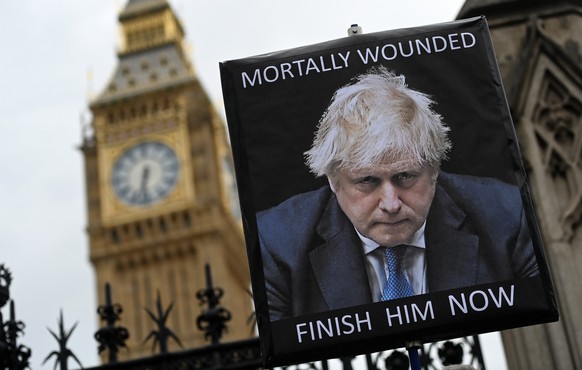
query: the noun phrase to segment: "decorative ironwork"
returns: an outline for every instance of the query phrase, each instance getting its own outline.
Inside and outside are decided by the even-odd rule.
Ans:
[[[3,265],[5,264],[0,264],[0,308],[4,306],[8,301],[10,297],[9,290],[12,280],[11,274],[9,270]]]
[[[106,301],[105,305],[100,305],[97,311],[101,319],[106,321],[106,326],[95,333],[95,338],[100,344],[97,351],[100,353],[107,349],[109,350],[109,362],[112,363],[117,362],[117,354],[120,347],[127,348],[125,342],[129,337],[129,333],[126,328],[119,326],[115,327],[115,322],[118,321],[123,310],[119,304],[112,304],[110,284],[106,282],[105,287],[105,297]]]
[[[87,370],[163,370],[208,369],[257,370],[261,369],[262,363],[259,341],[256,337],[252,339],[228,343],[221,343],[189,350],[171,353],[159,354],[150,357],[127,361],[95,367]]]
[[[479,340],[477,336],[465,337],[447,341],[431,343],[420,345],[419,357],[421,369],[426,370],[439,370],[448,365],[467,365],[477,370],[486,370],[482,356]],[[348,357],[337,359],[331,359],[305,364],[300,364],[277,369],[296,370],[326,370],[330,368],[346,370],[356,369],[363,370],[408,370],[410,365],[409,357],[405,350],[401,349],[391,350],[354,357]]]
[[[205,265],[206,287],[196,294],[202,305],[207,303],[208,307],[198,318],[197,323],[199,329],[204,331],[207,338],[211,338],[211,345],[191,350],[169,353],[167,347],[168,339],[172,338],[181,345],[180,341],[165,325],[174,304],[163,310],[159,291],[156,302],[157,315],[146,308],[147,313],[158,325],[157,331],[152,331],[144,341],[154,338],[154,345],[159,344],[161,353],[149,357],[117,363],[117,355],[119,347],[126,347],[125,341],[129,336],[127,329],[114,325],[119,320],[122,309],[119,304],[112,304],[110,284],[105,285],[105,304],[100,306],[97,311],[107,325],[94,334],[100,344],[99,353],[109,348],[109,363],[96,367],[90,370],[134,370],[237,369],[260,370],[262,365],[261,351],[258,338],[224,344],[218,342],[226,328],[226,323],[231,317],[230,312],[219,305],[220,299],[224,294],[222,289],[213,287],[211,276],[210,267]],[[478,370],[485,370],[478,335],[453,340],[420,345],[420,362],[422,370],[436,370],[448,365],[459,364],[469,365]],[[23,332],[24,324],[15,320],[14,303],[9,298],[10,273],[0,264],[0,308],[10,301],[10,321],[3,323],[0,311],[0,370],[23,370],[29,366],[30,350],[16,343],[17,336]],[[290,366],[279,369],[298,370],[327,370],[331,368],[347,370],[359,369],[376,370],[408,370],[410,362],[406,352],[401,350],[393,350],[353,357],[346,357]],[[59,351],[54,351],[45,358],[43,365],[51,358],[56,356],[55,367],[60,364],[60,370],[67,370],[67,358],[72,357],[82,369],[81,361],[65,346],[77,325],[76,322],[68,332],[64,327],[63,314],[61,310],[59,321],[59,334],[47,329],[59,343]]]
[[[442,346],[442,347],[438,349],[438,353],[442,363],[446,366],[450,365],[461,364],[463,359],[464,352],[461,343],[454,343],[450,341],[446,341]]]
[[[152,320],[156,323],[158,330],[152,330],[143,342],[147,342],[151,338],[153,338],[153,346],[152,350],[155,351],[156,343],[159,344],[160,349],[160,353],[164,353],[168,352],[168,339],[173,338],[182,349],[182,345],[179,339],[166,325],[167,319],[173,307],[173,302],[169,305],[168,309],[163,311],[161,302],[160,293],[158,290],[156,303],[157,311],[157,317],[148,309],[145,309]]]
[[[202,312],[202,314],[197,317],[197,325],[199,329],[204,331],[206,339],[210,338],[212,344],[217,344],[225,331],[227,330],[226,322],[231,319],[231,315],[229,311],[219,305],[220,299],[224,293],[221,288],[214,288],[212,285],[210,266],[206,263],[205,269],[207,288],[201,290],[196,294],[197,298],[201,301],[201,305],[208,304],[208,309]]]
[[[439,369],[443,366],[466,364],[472,366],[476,369],[485,370],[484,359],[483,361],[478,335],[470,337],[464,337],[453,340],[432,343],[426,344],[421,347],[421,364],[424,370]]]
[[[51,329],[48,329],[51,334],[56,340],[59,344],[59,351],[54,351],[49,354],[44,360],[42,364],[44,365],[51,357],[56,356],[54,369],[55,367],[55,370],[58,364],[61,370],[68,370],[68,358],[72,357],[81,368],[83,368],[82,364],[76,356],[71,350],[67,348],[67,343],[78,323],[77,321],[68,332],[64,328],[64,324],[63,313],[61,309],[60,316],[58,321],[59,331],[59,335],[55,334]]]
[[[533,118],[533,127],[541,157],[541,161],[547,173],[555,192],[561,195],[558,199],[561,216],[561,222],[566,238],[570,238],[574,236],[576,228],[582,224],[582,173],[580,162],[582,155],[582,131],[580,123],[582,122],[582,103],[579,99],[580,91],[565,85],[548,70],[542,82],[542,86]]]
[[[0,370],[22,370],[29,367],[29,359],[31,355],[31,350],[27,347],[23,345],[19,345],[17,340],[20,335],[24,333],[25,324],[21,321],[16,320],[15,311],[15,304],[13,300],[10,300],[10,292],[9,288],[12,281],[11,274],[4,264],[0,264],[0,308],[4,307],[8,301],[10,304],[9,310],[10,314],[9,320],[5,322],[0,311]]]
[[[385,362],[386,370],[408,370],[409,366],[409,359],[407,355],[403,352],[394,349],[390,355],[386,357]]]

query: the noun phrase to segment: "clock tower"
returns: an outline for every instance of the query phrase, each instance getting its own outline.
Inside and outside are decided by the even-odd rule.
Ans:
[[[129,330],[128,351],[120,351],[119,358],[124,359],[146,356],[152,353],[152,343],[143,341],[156,326],[145,309],[153,310],[158,292],[165,308],[174,303],[166,325],[180,338],[185,349],[205,345],[204,334],[196,328],[196,319],[202,309],[195,294],[206,285],[204,267],[208,263],[212,269],[213,282],[225,290],[221,304],[233,314],[223,341],[243,339],[251,335],[253,328],[246,323],[252,312],[249,276],[234,184],[230,152],[222,119],[217,114],[194,72],[184,48],[184,29],[166,0],[130,0],[119,15],[123,43],[118,53],[118,65],[105,89],[91,102],[92,122],[84,131],[82,147],[85,162],[90,258],[95,270],[99,303],[104,304],[104,283],[111,283],[113,301],[123,307],[120,325]],[[170,350],[177,350],[175,342],[170,342]]]

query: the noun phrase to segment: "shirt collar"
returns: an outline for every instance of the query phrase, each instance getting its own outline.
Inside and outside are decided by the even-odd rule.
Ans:
[[[426,249],[424,233],[426,224],[426,220],[419,229],[413,234],[411,242],[406,244],[412,246],[423,249]],[[380,245],[374,241],[360,234],[358,230],[354,228],[358,236],[362,242],[365,254],[372,252],[377,249]]]

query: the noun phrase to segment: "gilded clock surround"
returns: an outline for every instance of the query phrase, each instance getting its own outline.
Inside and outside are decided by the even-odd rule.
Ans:
[[[101,199],[102,215],[102,221],[105,226],[130,221],[147,216],[154,216],[164,212],[175,211],[189,207],[195,199],[195,191],[192,179],[192,168],[186,165],[190,151],[185,124],[178,124],[169,131],[157,132],[131,137],[123,141],[117,140],[112,144],[104,146],[103,150],[99,152],[99,166],[104,169],[104,175],[101,180],[101,187],[104,191],[104,195]],[[156,141],[166,145],[173,149],[177,156],[180,164],[180,174],[176,185],[171,193],[159,202],[147,207],[138,207],[129,205],[119,199],[115,194],[111,179],[113,168],[120,155],[130,148],[147,141]],[[161,123],[163,127],[171,127],[176,120]],[[150,126],[147,122],[145,127]],[[155,127],[155,123],[150,125]]]
[[[111,174],[111,184],[116,196],[130,206],[144,207],[154,205],[168,196],[174,189],[180,174],[180,164],[174,150],[167,145],[158,141],[143,141],[128,149],[116,158]]]

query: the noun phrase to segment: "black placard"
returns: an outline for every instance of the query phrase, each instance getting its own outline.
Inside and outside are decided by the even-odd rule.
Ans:
[[[443,24],[360,35],[279,52],[221,63],[220,68],[227,119],[233,151],[259,331],[266,366],[275,366],[399,347],[412,340],[431,341],[558,320],[557,308],[514,129],[495,58],[485,17],[478,17]],[[342,214],[332,220],[347,220],[323,177],[313,176],[305,162],[305,153],[311,147],[318,124],[337,90],[354,82],[354,78],[380,66],[405,77],[407,86],[428,96],[434,103],[431,107],[450,130],[448,134],[452,147],[441,166],[436,193],[426,223],[425,265],[422,294],[390,301],[372,303],[369,282],[362,275],[366,261],[361,243],[351,225],[351,238],[341,239],[333,248],[316,233],[314,225],[330,212]],[[454,227],[463,231],[453,234],[441,227],[452,227],[447,218],[460,215]],[[436,208],[449,208],[456,203],[456,211],[436,212]],[[528,258],[530,262],[527,268],[515,265]],[[511,223],[522,216],[523,223]],[[338,230],[346,226],[331,224]]]

